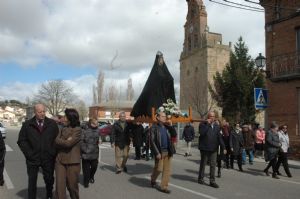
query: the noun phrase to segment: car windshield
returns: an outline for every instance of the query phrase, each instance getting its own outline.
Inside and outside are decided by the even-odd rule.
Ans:
[[[105,124],[99,127],[100,129],[104,128],[108,126],[109,125]]]

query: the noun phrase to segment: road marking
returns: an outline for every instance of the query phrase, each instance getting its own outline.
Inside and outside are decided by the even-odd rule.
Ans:
[[[295,184],[299,184],[300,186],[300,182],[291,181],[287,180],[279,179],[281,181]]]
[[[6,144],[5,147],[6,145],[6,151],[8,152],[9,151],[13,151],[13,150],[10,146]]]
[[[11,180],[7,173],[6,169],[4,167],[4,172],[3,172],[5,184],[6,184],[7,189],[14,189],[14,185],[13,185]]]
[[[206,194],[194,191],[190,189],[186,188],[173,184],[169,183],[169,186],[171,186],[184,191],[200,196],[205,197],[203,198],[213,199],[217,199],[217,198]],[[145,177],[145,178],[150,180],[150,177],[146,176]],[[160,182],[159,179],[158,182]]]
[[[99,163],[104,165],[111,166],[113,165],[103,162],[99,161]]]

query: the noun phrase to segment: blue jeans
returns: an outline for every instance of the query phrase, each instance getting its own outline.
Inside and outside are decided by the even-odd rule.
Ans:
[[[253,155],[253,150],[251,149],[243,149],[242,154],[242,162],[245,163],[246,163],[246,155],[250,156],[249,157],[249,163],[253,163],[254,156]]]

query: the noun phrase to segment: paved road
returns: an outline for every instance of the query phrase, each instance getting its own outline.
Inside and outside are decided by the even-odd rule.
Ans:
[[[123,173],[116,175],[114,171],[114,153],[107,142],[100,146],[101,151],[98,170],[95,177],[95,183],[86,189],[80,183],[80,196],[87,199],[91,198],[132,199],[151,199],[155,198],[190,199],[209,198],[207,199],[220,198],[279,198],[281,199],[286,198],[290,199],[295,198],[299,198],[300,176],[300,167],[296,165],[292,166],[291,171],[294,178],[288,178],[284,175],[278,181],[270,177],[266,177],[262,171],[266,164],[262,160],[258,160],[252,165],[244,165],[245,172],[242,173],[236,170],[232,170],[222,169],[222,178],[216,180],[220,187],[218,190],[205,185],[201,185],[197,184],[197,179],[199,163],[199,153],[195,149],[193,156],[186,158],[179,154],[174,156],[172,163],[172,172],[170,188],[173,192],[169,195],[161,193],[149,186],[149,178],[153,165],[153,161],[133,160],[133,153],[128,162],[128,173]],[[6,185],[0,188],[0,198],[5,199],[26,198],[27,178],[25,160],[16,143],[18,133],[19,129],[10,127],[7,131],[7,137],[6,142],[8,150],[6,158],[5,175]],[[39,175],[38,184],[38,198],[44,198],[45,193],[43,181],[41,175]],[[208,183],[208,177],[204,180]],[[178,152],[183,152],[179,148]]]

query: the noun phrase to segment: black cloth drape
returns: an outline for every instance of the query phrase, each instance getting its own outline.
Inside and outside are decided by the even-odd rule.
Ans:
[[[141,93],[138,99],[134,105],[130,116],[136,117],[141,116],[151,116],[151,108],[153,107],[156,109],[163,105],[162,104],[167,102],[167,99],[172,99],[174,103],[176,103],[174,87],[174,82],[173,78],[164,62],[160,62],[160,59],[163,59],[162,55],[159,51],[156,56],[154,64],[149,76]]]

